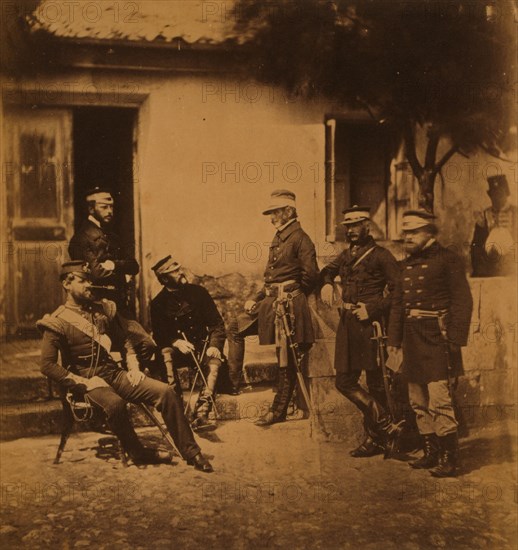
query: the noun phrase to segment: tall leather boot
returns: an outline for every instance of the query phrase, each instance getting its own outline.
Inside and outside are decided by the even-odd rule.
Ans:
[[[392,421],[390,416],[376,399],[375,399],[359,385],[347,391],[345,396],[358,407],[364,416],[364,425],[366,429],[366,440],[357,448],[350,452],[351,456],[356,457],[367,457],[382,453],[389,447],[393,439],[396,438],[399,432],[398,428]]]
[[[290,367],[290,366],[283,368],[279,368],[279,373],[278,388],[269,412],[260,418],[255,423],[256,425],[264,427],[277,423],[285,421],[288,407],[296,382],[296,375]]]
[[[411,463],[410,466],[415,469],[429,469],[438,465],[439,455],[439,442],[435,433],[428,434],[423,434],[423,456],[419,459]]]
[[[454,432],[442,437],[438,437],[439,447],[440,447],[438,465],[430,470],[432,476],[441,478],[448,477],[456,477],[458,445],[458,437],[457,432]]]

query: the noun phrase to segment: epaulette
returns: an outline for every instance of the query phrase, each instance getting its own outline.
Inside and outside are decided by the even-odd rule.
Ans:
[[[37,328],[42,332],[45,330],[50,330],[57,333],[61,335],[65,335],[64,329],[63,322],[59,319],[58,314],[66,308],[62,305],[57,308],[53,313],[44,315],[44,317],[36,322]]]
[[[107,299],[101,299],[103,300],[99,303],[102,305],[103,310],[107,317],[111,320],[115,317],[117,310],[117,308],[116,303]]]

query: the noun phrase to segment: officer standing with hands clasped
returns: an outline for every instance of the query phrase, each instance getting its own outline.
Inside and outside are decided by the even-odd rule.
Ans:
[[[368,457],[385,452],[398,433],[398,428],[387,410],[387,400],[381,367],[377,363],[377,348],[374,340],[372,323],[376,321],[384,327],[389,312],[391,297],[399,272],[396,260],[390,252],[376,243],[370,234],[370,207],[354,206],[345,210],[343,224],[346,228],[346,238],[351,245],[321,271],[321,299],[327,306],[333,306],[334,288],[333,283],[337,274],[341,277],[343,303],[336,338],[335,358],[336,388],[363,413],[365,436],[364,441],[349,454],[354,457]],[[362,371],[366,371],[367,391],[358,383]]]
[[[413,468],[429,470],[434,477],[448,477],[456,475],[456,461],[458,446],[457,423],[453,403],[454,379],[463,373],[461,347],[467,345],[472,309],[472,298],[463,263],[457,254],[439,244],[436,239],[437,229],[434,215],[421,209],[404,212],[403,221],[404,246],[408,256],[401,264],[401,275],[395,291],[391,310],[388,333],[389,367],[396,371],[402,363],[404,374],[408,382],[409,400],[416,417],[417,426],[423,438],[424,457],[411,464]]]

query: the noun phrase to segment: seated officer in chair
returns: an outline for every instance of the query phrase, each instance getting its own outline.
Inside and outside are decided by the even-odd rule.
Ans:
[[[86,263],[80,260],[63,263],[60,279],[67,295],[65,303],[51,314],[38,321],[37,325],[43,334],[41,356],[41,372],[59,384],[67,385],[84,391],[87,399],[104,410],[110,428],[120,441],[123,448],[137,464],[156,460],[141,444],[128,417],[126,401],[154,406],[161,414],[178,450],[187,463],[204,472],[212,472],[212,466],[202,454],[183,412],[182,404],[173,390],[164,383],[148,378],[140,371],[138,359],[127,328],[127,320],[117,313],[115,304],[108,300],[94,302],[91,288],[90,271]],[[110,354],[112,344],[124,348],[128,372],[121,368]],[[61,353],[62,365],[58,364],[58,353]]]
[[[169,369],[168,376],[170,382],[175,386],[178,396],[182,395],[181,388],[177,372],[178,368],[195,366],[194,356],[203,352],[205,339],[205,356],[201,358],[202,367],[209,371],[197,401],[194,412],[193,429],[198,430],[216,427],[208,419],[213,403],[219,369],[222,363],[222,352],[226,337],[224,322],[212,298],[203,286],[188,283],[180,264],[169,255],[158,262],[151,268],[164,288],[151,302],[151,319],[153,335]]]

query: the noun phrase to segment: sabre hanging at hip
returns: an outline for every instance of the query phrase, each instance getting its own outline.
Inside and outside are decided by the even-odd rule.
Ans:
[[[385,392],[389,411],[394,421],[397,419],[397,411],[391,389],[391,383],[389,370],[386,366],[386,344],[387,336],[385,335],[380,322],[374,321],[372,324],[374,335],[370,338],[376,342],[377,346],[377,364],[381,367]],[[403,419],[398,425],[404,423]]]
[[[308,390],[305,383],[301,369],[301,365],[304,354],[300,352],[298,345],[293,339],[294,331],[290,324],[286,307],[287,299],[276,300],[277,315],[280,317],[287,344],[291,351],[296,369],[297,378],[308,409],[312,415],[316,415],[312,406]]]

